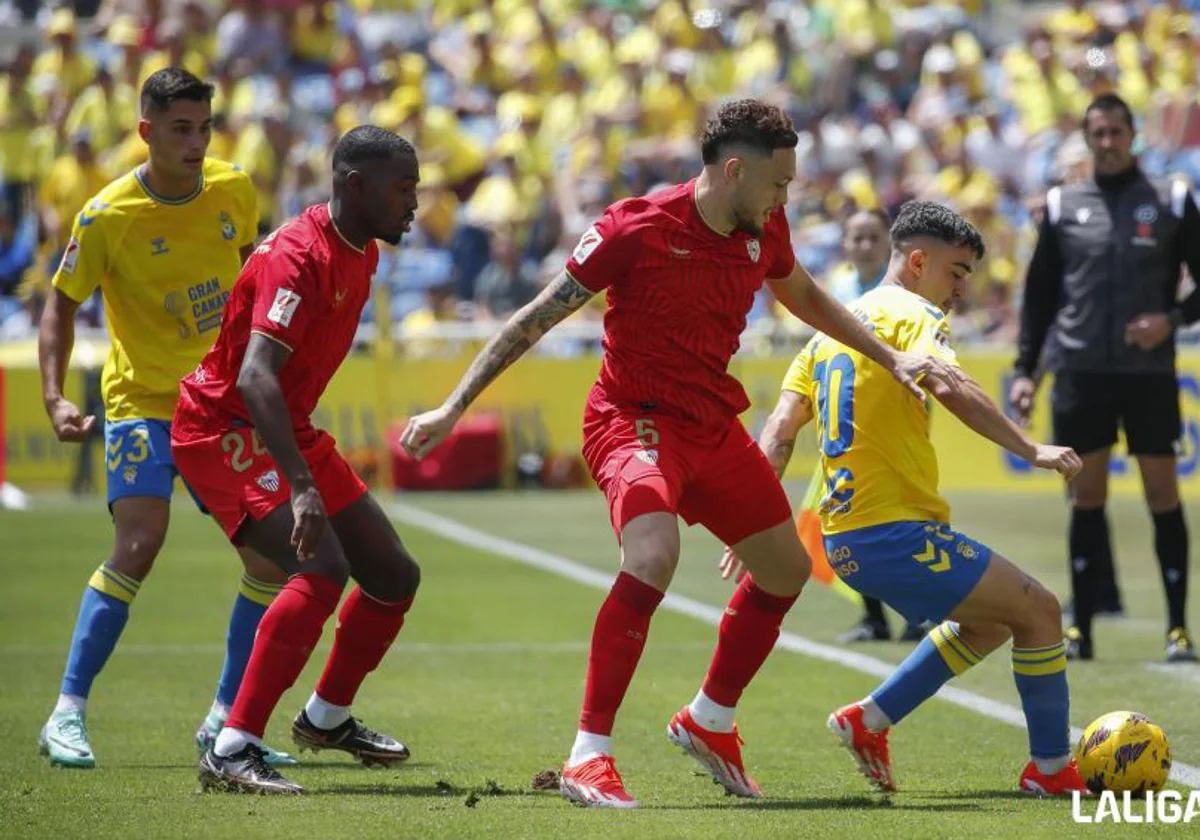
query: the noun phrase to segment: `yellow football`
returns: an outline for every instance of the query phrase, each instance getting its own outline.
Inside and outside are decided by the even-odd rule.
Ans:
[[[1169,741],[1164,731],[1143,714],[1127,711],[1116,711],[1101,716],[1087,727],[1075,749],[1080,774],[1091,790],[1098,793],[1103,790],[1142,792],[1162,789],[1167,780],[1171,766]]]

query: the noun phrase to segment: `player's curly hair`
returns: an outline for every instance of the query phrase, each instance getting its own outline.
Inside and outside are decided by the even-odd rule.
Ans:
[[[755,99],[743,99],[730,102],[720,107],[715,117],[708,122],[701,137],[702,158],[705,165],[717,164],[721,158],[721,152],[732,144],[747,146],[768,156],[779,148],[795,148],[799,139],[791,120],[780,108]]]
[[[374,125],[360,125],[351,129],[338,141],[333,154],[333,168],[335,173],[351,170],[368,161],[389,159],[406,155],[416,156],[415,150],[409,141],[390,131]]]
[[[910,201],[902,206],[890,230],[890,239],[893,247],[900,248],[904,242],[917,237],[928,237],[951,245],[968,247],[974,252],[976,259],[982,259],[985,253],[985,244],[982,236],[972,224],[949,207],[937,203],[924,201]]]
[[[183,100],[202,102],[211,102],[214,92],[214,85],[205,82],[190,72],[180,67],[166,67],[150,75],[143,84],[140,93],[140,108],[143,116],[153,112],[161,113],[166,111],[174,101]]]

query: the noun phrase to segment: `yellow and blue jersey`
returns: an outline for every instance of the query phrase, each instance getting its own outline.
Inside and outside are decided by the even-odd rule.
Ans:
[[[824,486],[820,509],[823,533],[829,535],[897,521],[949,521],[949,505],[938,495],[938,469],[935,451],[929,437],[930,408],[928,400],[922,403],[882,367],[861,354],[819,333],[808,343],[789,368],[781,388],[807,397],[814,408],[821,451],[821,468]],[[941,310],[917,294],[890,283],[866,293],[850,305],[851,310],[883,341],[898,350],[933,355],[957,364],[946,319]]]
[[[216,339],[223,307],[241,268],[240,250],[254,241],[257,228],[256,191],[249,177],[233,164],[206,158],[196,191],[186,197],[172,200],[154,193],[136,169],[104,187],[76,216],[72,236],[53,281],[55,287],[75,301],[84,302],[96,288],[101,288],[112,347],[101,378],[107,418],[110,423],[140,418],[170,420],[174,415],[180,379],[195,368]]]

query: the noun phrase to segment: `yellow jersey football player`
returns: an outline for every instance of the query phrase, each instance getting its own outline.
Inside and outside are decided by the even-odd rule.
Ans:
[[[96,764],[85,726],[86,702],[91,686],[119,639],[133,601],[164,542],[176,469],[171,456],[169,427],[178,397],[179,380],[196,367],[217,336],[224,303],[254,242],[257,223],[255,189],[248,176],[230,164],[205,157],[211,133],[213,87],[184,70],[171,67],[152,74],[141,89],[138,132],[149,148],[149,162],[105,186],[77,215],[40,325],[39,352],[45,408],[60,441],[82,441],[97,423],[63,395],[64,380],[72,349],[76,309],[100,288],[112,347],[103,372],[108,503],[116,531],[113,554],[93,573],[83,595],[58,702],[39,738],[39,746],[53,764],[90,768]],[[231,617],[226,658],[216,700],[197,738],[200,742],[215,736],[240,684],[259,621],[283,581],[282,572],[247,549],[241,551],[246,571]],[[284,754],[273,754],[283,764],[292,760]]]
[[[771,462],[786,461],[800,426],[816,418],[824,488],[820,509],[826,554],[836,574],[852,587],[895,608],[911,622],[932,621],[938,624],[885,682],[864,700],[838,709],[829,716],[828,727],[852,753],[860,769],[879,789],[895,790],[886,741],[889,730],[950,680],[1011,639],[1013,671],[1027,721],[1031,759],[1017,783],[1024,792],[1055,795],[1087,790],[1070,755],[1066,661],[1059,601],[1038,582],[988,547],[950,528],[950,507],[939,494],[937,457],[928,435],[930,402],[913,401],[881,367],[820,333],[805,347],[786,374],[779,403],[759,442]],[[890,231],[891,257],[884,281],[849,307],[879,337],[897,350],[934,355],[950,366],[957,364],[945,315],[960,296],[985,248],[979,232],[954,211],[935,203],[911,202],[902,208]],[[1079,456],[1069,448],[1038,444],[998,409],[978,384],[961,371],[950,382],[927,380],[928,392],[974,431],[1036,465],[1071,478],[1081,467]],[[728,554],[722,563],[727,569],[738,561]]]

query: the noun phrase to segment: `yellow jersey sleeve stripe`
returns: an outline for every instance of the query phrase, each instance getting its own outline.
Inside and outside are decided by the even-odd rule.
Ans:
[[[259,335],[285,348],[290,352],[294,352],[294,349],[284,341],[274,336],[259,330],[250,330],[251,334]]]

